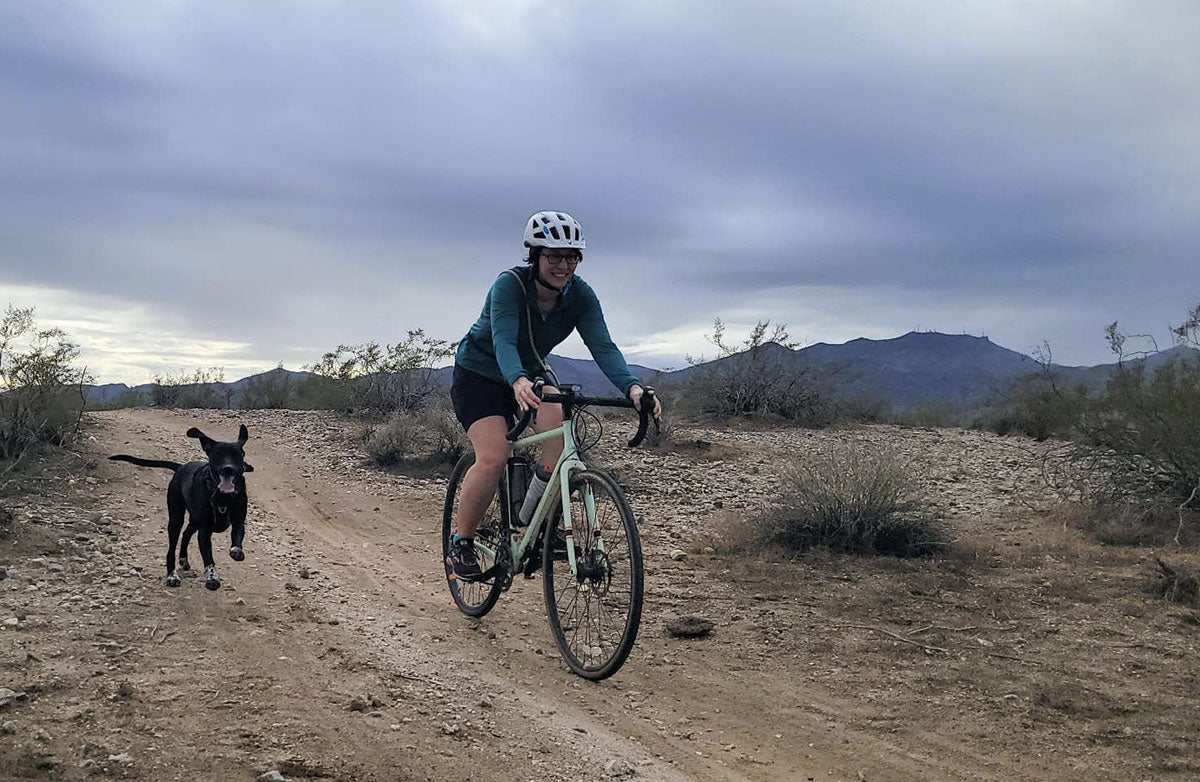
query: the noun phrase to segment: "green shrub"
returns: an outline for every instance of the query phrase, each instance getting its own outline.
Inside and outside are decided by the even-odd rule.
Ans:
[[[1085,532],[1104,545],[1157,547],[1173,543],[1178,535],[1180,545],[1191,545],[1197,539],[1195,524],[1198,512],[1178,508],[1174,503],[1139,500],[1092,499],[1075,508],[1067,518],[1068,525]]]
[[[1150,591],[1170,602],[1182,605],[1200,607],[1200,579],[1192,568],[1180,565],[1169,565],[1160,558],[1156,558],[1157,570],[1155,579],[1150,586]]]
[[[241,402],[242,409],[285,409],[289,407],[297,384],[280,363],[274,370],[254,377],[246,384]]]
[[[292,396],[292,404],[295,409],[312,410],[330,410],[348,413],[353,412],[351,402],[350,383],[336,378],[311,373],[308,377],[296,384]]]
[[[422,423],[417,416],[407,412],[393,414],[387,421],[372,428],[366,440],[365,449],[373,461],[380,466],[391,467],[415,458],[423,449],[422,443],[428,443],[429,439],[428,433],[423,431]]]
[[[453,465],[470,448],[469,441],[455,417],[446,405],[436,404],[421,410],[395,412],[383,423],[369,427],[365,439],[365,449],[372,460],[380,466],[393,467],[406,464],[423,465]]]
[[[72,366],[78,355],[78,348],[60,328],[38,329],[33,316],[33,308],[22,309],[9,305],[0,324],[0,460],[18,460],[39,443],[62,445],[76,435],[86,402],[82,387],[91,380],[86,371]]]
[[[1113,498],[1154,498],[1179,503],[1188,499],[1200,484],[1200,362],[1177,359],[1161,365],[1156,372],[1148,373],[1144,363],[1120,367],[1108,384],[1105,393],[1086,413],[1081,424],[1081,443],[1106,455],[1104,465],[1108,475],[1106,493]]]
[[[864,554],[882,554],[906,557],[930,554],[941,549],[946,543],[944,531],[931,506],[916,492],[914,480],[898,457],[891,452],[840,445],[829,452],[810,459],[796,461],[785,473],[781,481],[780,507],[762,519],[759,526],[765,542],[777,544],[794,551],[803,551],[815,547],[825,547],[835,551]]]
[[[223,384],[224,372],[222,367],[197,368],[193,371],[168,372],[155,376],[150,390],[152,403],[158,407],[190,409],[200,408],[205,409],[227,408],[231,406],[233,388]]]
[[[799,366],[794,362],[792,353],[795,343],[790,342],[785,326],[777,325],[768,337],[769,321],[759,321],[741,345],[733,345],[726,341],[724,324],[719,318],[714,321],[713,333],[705,336],[718,348],[718,360],[706,364],[703,357],[686,359],[695,367],[680,390],[679,397],[686,411],[722,418],[760,416],[776,418],[804,426],[824,426],[836,419],[837,406],[826,379],[812,368]]]
[[[455,344],[430,337],[420,329],[408,331],[404,341],[382,347],[376,341],[354,346],[341,345],[323,355],[317,363],[306,368],[323,381],[313,381],[313,390],[325,395],[336,406],[331,409],[342,409],[381,418],[393,412],[416,410],[425,405],[440,389],[435,379],[434,365],[454,355]]]

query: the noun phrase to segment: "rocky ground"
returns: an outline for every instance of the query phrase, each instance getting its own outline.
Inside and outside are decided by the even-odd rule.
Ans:
[[[453,609],[438,559],[443,478],[381,471],[363,462],[353,424],[317,412],[128,410],[93,415],[78,453],[47,457],[7,485],[0,522],[0,779],[522,779],[836,780],[1193,779],[1200,773],[1196,651],[1200,613],[1147,592],[1155,553],[1177,563],[1196,562],[1195,552],[1101,547],[1066,525],[1039,477],[1038,445],[973,432],[872,427],[822,431],[758,431],[675,427],[671,443],[655,450],[623,451],[630,421],[611,420],[595,459],[618,472],[641,524],[647,558],[646,606],[638,645],[618,676],[596,685],[576,678],[562,665],[546,624],[539,583],[519,581],[484,620],[468,620]],[[792,459],[811,459],[843,442],[896,453],[945,519],[953,542],[944,555],[920,561],[744,550],[739,531],[777,503]],[[103,460],[111,452],[180,460],[201,455],[183,431],[195,424],[214,437],[232,437],[239,421],[248,424],[251,508],[245,562],[232,562],[216,544],[224,587],[209,593],[196,578],[170,590],[164,584],[166,472]],[[664,629],[682,616],[701,616],[715,625],[707,637],[683,641]]]

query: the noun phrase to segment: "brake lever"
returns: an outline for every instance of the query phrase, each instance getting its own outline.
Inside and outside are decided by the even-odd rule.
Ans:
[[[627,443],[630,448],[636,447],[642,443],[646,435],[650,419],[655,420],[656,433],[661,433],[661,426],[657,418],[653,417],[655,396],[653,388],[645,387],[640,401],[639,420],[639,426],[635,436]]]
[[[531,424],[536,423],[537,417],[537,408],[530,406],[511,430],[507,430],[506,439],[511,442],[516,441],[523,431]],[[537,378],[533,384],[533,389],[536,396],[541,399],[543,395],[543,388],[546,382],[541,378]]]

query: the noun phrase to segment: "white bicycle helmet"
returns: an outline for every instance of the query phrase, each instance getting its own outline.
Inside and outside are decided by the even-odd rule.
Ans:
[[[524,245],[527,249],[532,247],[586,249],[586,245],[579,222],[566,212],[550,211],[539,211],[530,217],[524,230]],[[527,251],[526,260],[529,256]]]

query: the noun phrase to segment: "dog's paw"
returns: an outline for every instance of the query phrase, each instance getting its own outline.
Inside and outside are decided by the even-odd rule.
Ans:
[[[214,591],[220,588],[221,582],[214,567],[207,567],[205,575],[205,587],[210,590]]]
[[[178,569],[184,571],[191,571],[190,564],[187,558],[181,556],[178,561]]]
[[[245,557],[243,550],[239,547],[234,546],[230,548],[229,553],[230,557],[235,561],[243,561]]]
[[[181,583],[181,580],[178,574],[173,572],[167,576],[166,581],[166,585],[169,587],[179,587]]]

